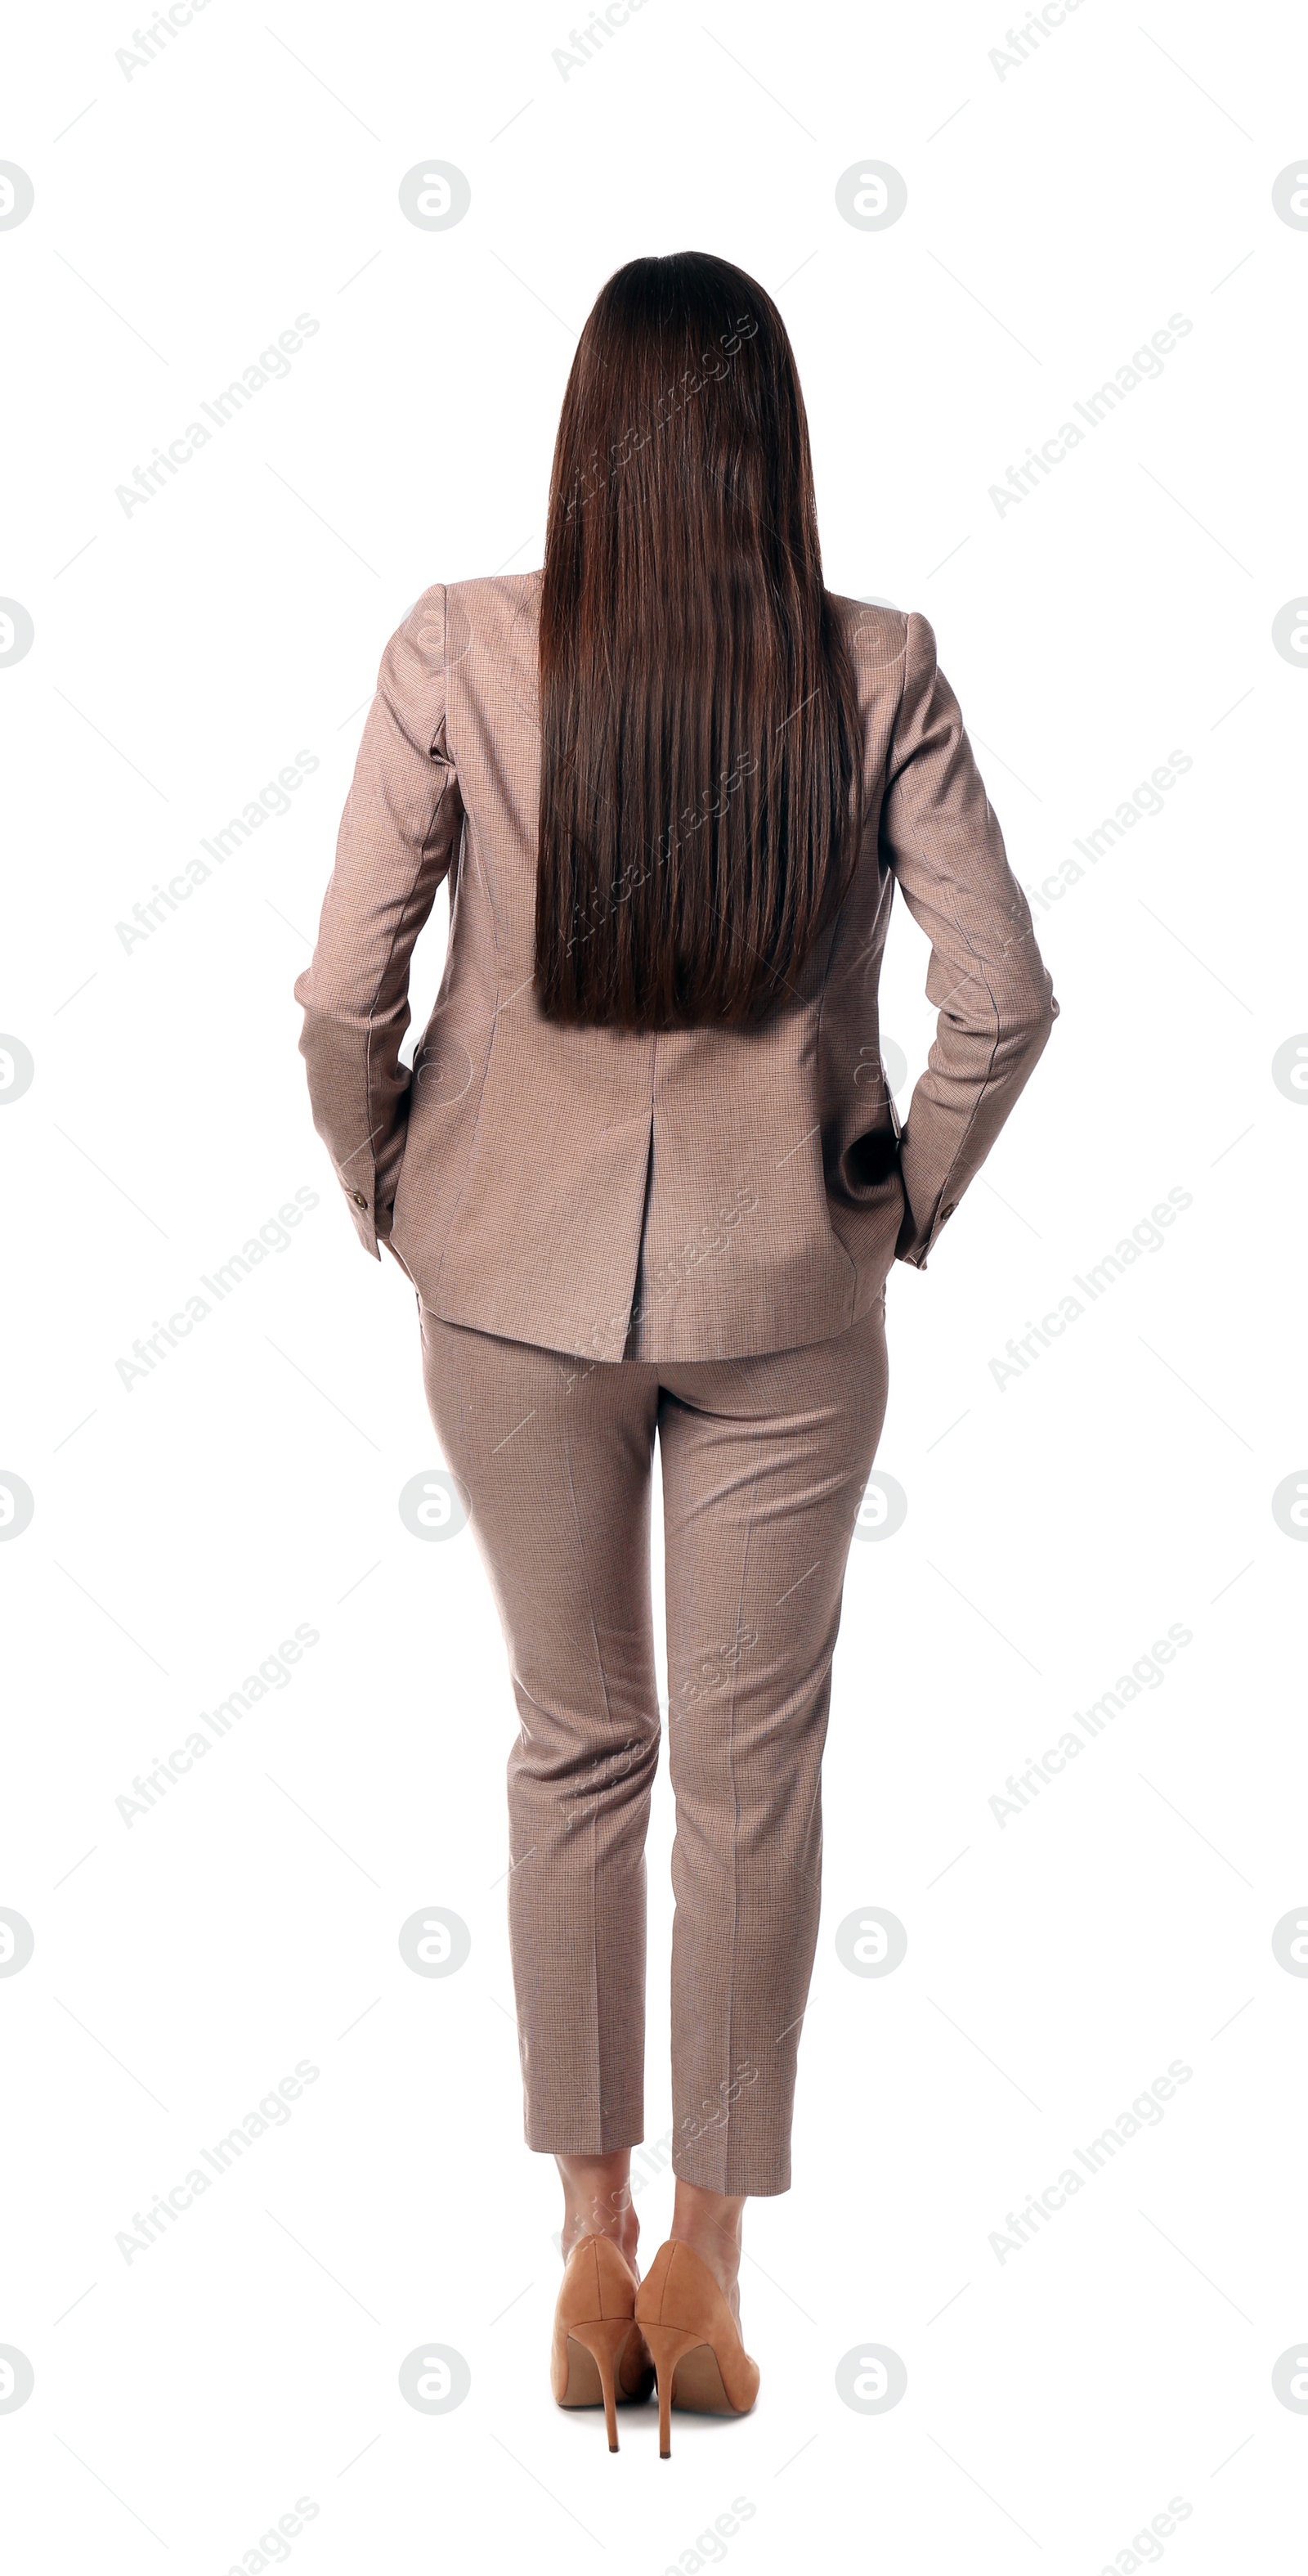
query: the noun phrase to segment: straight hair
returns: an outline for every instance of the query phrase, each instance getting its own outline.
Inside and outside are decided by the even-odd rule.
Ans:
[[[634,259],[607,280],[584,327],[565,390],[551,478],[539,626],[541,747],[534,988],[541,1013],[559,1022],[650,1030],[759,1021],[782,1000],[849,889],[861,833],[861,726],[851,656],[823,585],[807,421],[791,343],[773,301],[742,270],[704,253]]]

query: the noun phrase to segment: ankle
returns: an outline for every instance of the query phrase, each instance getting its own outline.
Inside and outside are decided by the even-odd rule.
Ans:
[[[674,2218],[669,2231],[669,2241],[683,2244],[696,2253],[712,2273],[725,2293],[729,2293],[739,2277],[740,2247],[723,2241],[718,2231],[698,2220],[679,2220]]]
[[[639,2229],[629,2182],[630,2150],[623,2149],[604,2156],[555,2156],[563,2188],[564,2212],[560,2240],[564,2263],[577,2243],[589,2236],[606,2236],[633,2266]]]
[[[707,2266],[729,2302],[738,2313],[738,2289],[744,2198],[705,2190],[678,2180],[669,2239],[687,2245]]]
[[[565,2264],[575,2245],[589,2237],[603,2236],[615,2245],[629,2263],[634,2264],[639,2234],[638,2222],[632,2209],[616,2213],[591,2209],[571,2210],[565,2214],[560,2236],[561,2250]]]

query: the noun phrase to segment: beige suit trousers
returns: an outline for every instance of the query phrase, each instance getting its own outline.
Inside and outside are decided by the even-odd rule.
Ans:
[[[595,2155],[637,2144],[644,2136],[646,1826],[660,1742],[650,1576],[651,1471],[657,1430],[663,1479],[670,1775],[676,1803],[671,2033],[675,2173],[694,2184],[737,2195],[787,2190],[796,2059],[817,1937],[821,1846],[820,1771],[847,1552],[886,1410],[885,1293],[839,1337],[752,1357],[681,1362],[632,1358],[599,1363],[487,1334],[420,1309],[427,1397],[447,1464],[463,1485],[505,1634],[521,1727],[509,1760],[509,1914],[528,2146],[546,2152]]]

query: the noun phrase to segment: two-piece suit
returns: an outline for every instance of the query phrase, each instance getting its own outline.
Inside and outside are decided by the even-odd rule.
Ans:
[[[758,1029],[699,1028],[655,1035],[547,1023],[533,998],[539,573],[428,590],[390,642],[365,730],[312,965],[297,983],[314,1114],[367,1250],[387,1239],[419,1296],[427,1393],[447,1460],[464,1482],[505,1630],[522,1727],[509,1767],[512,1935],[528,2144],[558,2153],[606,2153],[643,2135],[644,1834],[658,1743],[648,1556],[651,1453],[658,1433],[664,1486],[671,1768],[677,1799],[673,2005],[674,2168],[683,2178],[731,2193],[786,2189],[795,2062],[819,1914],[820,1768],[846,1553],[885,1410],[884,1283],[895,1255],[920,1269],[1041,1054],[1058,1007],[926,620],[838,598],[864,714],[865,831],[853,887],[779,1008]],[[902,1133],[879,1054],[877,980],[896,881],[933,946],[926,990],[941,1014]],[[410,951],[447,874],[452,920],[445,976],[409,1077],[400,1066]]]

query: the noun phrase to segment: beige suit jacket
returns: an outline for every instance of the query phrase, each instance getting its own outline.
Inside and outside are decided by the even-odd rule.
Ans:
[[[992,1145],[1043,1049],[1058,1005],[926,619],[836,597],[851,646],[864,720],[866,829],[852,891],[796,979],[795,993],[759,1028],[646,1033],[561,1027],[539,1015],[532,990],[539,752],[537,637],[539,572],[429,588],[389,642],[363,736],[311,965],[296,981],[313,1113],[366,1249],[386,1239],[427,1307],[449,1322],[595,1359],[712,1360],[792,1347],[840,1334],[879,1298],[895,1255],[918,1268]],[[939,1011],[937,1035],[901,1131],[878,1048],[878,978],[895,884],[932,944],[926,992]],[[412,947],[446,877],[451,924],[443,982],[409,1072],[401,1063]]]

